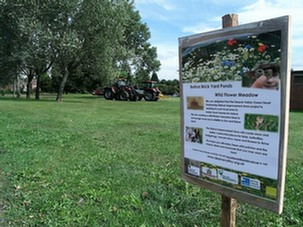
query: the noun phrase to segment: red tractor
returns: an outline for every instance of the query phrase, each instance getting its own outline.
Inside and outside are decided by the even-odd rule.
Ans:
[[[133,88],[129,85],[128,86],[127,80],[123,79],[119,79],[111,86],[104,87],[104,98],[108,100],[116,99],[117,100],[128,101],[126,100],[136,101],[137,99],[137,97],[135,93]]]
[[[140,100],[143,98],[147,101],[157,101],[159,98],[161,93],[157,86],[155,81],[149,81],[143,82],[138,86],[132,86],[128,84],[127,80],[123,79],[119,79],[111,86],[104,87],[103,91],[105,99],[110,100],[114,99],[118,100],[127,101],[127,100],[134,101]]]

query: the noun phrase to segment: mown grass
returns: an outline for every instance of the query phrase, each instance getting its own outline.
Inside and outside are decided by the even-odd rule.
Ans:
[[[129,102],[107,101],[102,98],[85,95],[66,95],[61,103],[54,102],[53,96],[43,96],[41,101],[21,99],[17,100],[9,97],[0,97],[0,222],[2,226],[174,226],[219,226],[221,197],[217,194],[185,183],[180,179],[180,129],[179,99],[164,99],[157,102]],[[240,202],[237,211],[237,226],[303,226],[302,157],[302,136],[303,113],[291,113],[288,165],[284,212],[280,215]]]

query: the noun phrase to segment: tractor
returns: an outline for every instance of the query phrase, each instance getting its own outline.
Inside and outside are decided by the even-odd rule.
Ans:
[[[160,97],[161,93],[161,92],[157,86],[156,81],[144,81],[146,82],[142,82],[139,86],[137,90],[136,88],[136,93],[138,97],[138,100],[140,100],[143,98],[147,101],[158,101]]]
[[[127,80],[123,79],[118,79],[114,84],[110,86],[104,87],[104,98],[108,100],[116,99],[117,100],[128,101],[126,100],[136,101],[137,99],[137,97],[133,88],[131,87],[133,86],[128,85]]]
[[[155,81],[148,81],[142,82],[138,87],[137,85],[133,86],[128,84],[127,80],[123,79],[118,79],[114,84],[110,86],[104,87],[103,91],[105,99],[110,100],[114,99],[119,100],[126,101],[128,100],[133,101],[142,100],[143,97],[146,101],[158,101],[159,98],[161,93],[157,86]]]

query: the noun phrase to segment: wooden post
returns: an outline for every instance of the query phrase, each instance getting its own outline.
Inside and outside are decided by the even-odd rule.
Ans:
[[[235,227],[236,220],[236,216],[237,200],[233,198],[225,197],[227,196],[222,195],[221,198],[221,227]]]
[[[224,28],[236,26],[238,25],[238,15],[236,14],[226,14],[228,15],[224,15],[222,18],[222,27]]]
[[[223,195],[221,195],[221,227],[235,227],[236,225],[236,216],[237,200],[233,198],[227,197]],[[238,15],[234,14],[228,14],[222,17],[222,27],[224,28],[236,26],[238,25]]]

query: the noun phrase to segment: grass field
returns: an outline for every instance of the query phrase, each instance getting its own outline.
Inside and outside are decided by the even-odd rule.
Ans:
[[[0,226],[176,226],[220,226],[220,213],[221,197],[217,194],[185,183],[180,179],[181,167],[179,98],[163,99],[158,102],[132,102],[110,101],[88,95],[66,95],[61,103],[54,102],[55,96],[43,96],[41,101],[10,98],[6,96],[0,98]],[[295,112],[290,114],[290,128],[284,212],[280,215],[246,204],[239,202],[237,212],[237,226],[303,226],[303,185],[302,181],[303,171],[303,113]]]

